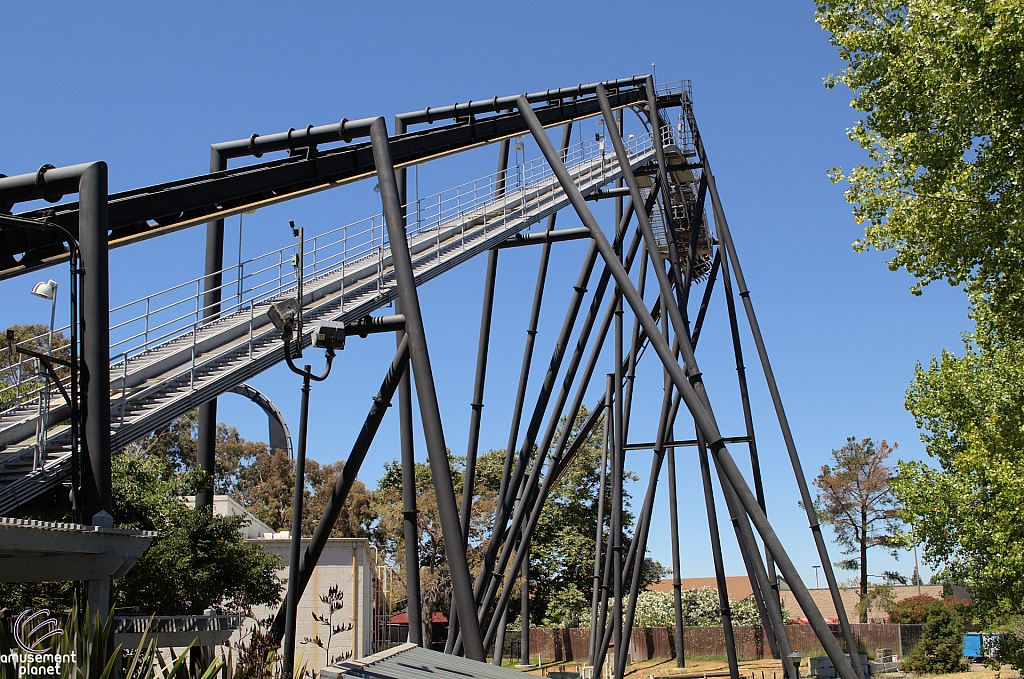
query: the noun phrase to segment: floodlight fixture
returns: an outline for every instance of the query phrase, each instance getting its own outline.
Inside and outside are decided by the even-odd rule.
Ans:
[[[45,282],[40,282],[34,285],[30,292],[34,296],[53,301],[55,298],[58,286],[56,282],[51,279]]]
[[[314,327],[313,338],[313,346],[330,350],[343,350],[345,347],[345,340],[346,336],[345,325],[343,322],[324,321],[319,323]]]
[[[285,333],[291,333],[298,314],[298,303],[293,299],[287,299],[272,304],[266,314],[276,329]]]

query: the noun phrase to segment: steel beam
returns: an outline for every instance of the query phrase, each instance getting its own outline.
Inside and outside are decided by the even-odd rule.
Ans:
[[[64,194],[79,192],[80,200],[73,229],[39,230],[33,225],[26,229],[59,243],[63,252],[64,233],[79,239],[78,249],[83,267],[79,324],[81,345],[80,396],[80,419],[82,434],[82,474],[83,518],[91,523],[95,513],[111,511],[109,404],[109,293],[108,242],[109,218],[106,162],[98,161],[59,168],[44,165],[37,173],[0,178],[0,206],[13,207],[15,203],[43,198],[52,202]],[[5,229],[2,235],[7,238],[10,230]]]
[[[610,437],[610,427],[606,425],[603,428],[603,439],[598,498],[598,511],[596,524],[594,568],[592,589],[592,606],[590,631],[588,647],[588,664],[593,666],[595,662],[602,572],[601,566],[602,562],[604,535],[604,518],[608,460]],[[608,376],[604,400],[604,411],[610,414],[612,402],[612,376]]]
[[[398,387],[399,401],[400,439],[402,466],[404,560],[406,576],[407,600],[407,615],[409,622],[408,642],[424,647],[424,623],[422,614],[419,553],[418,548],[419,535],[415,467],[415,452],[411,380],[407,355],[406,366]],[[403,206],[402,215],[403,229],[407,224],[408,184],[407,179],[408,169],[403,167],[396,171],[396,186],[400,201]],[[395,136],[405,134],[406,129],[404,122],[395,118]],[[396,345],[401,346],[406,337],[404,324],[396,333]],[[395,313],[400,313],[401,299],[395,301]],[[426,644],[429,645],[429,626]]]
[[[203,287],[203,321],[208,322],[216,319],[220,312],[224,243],[224,219],[215,219],[207,224],[205,261]],[[198,407],[197,465],[207,476],[209,486],[196,490],[195,507],[210,507],[213,503],[216,467],[217,399],[211,399]],[[227,169],[227,157],[221,154],[214,145],[210,148],[210,173],[216,173]]]
[[[723,469],[735,488],[744,507],[764,541],[775,557],[798,602],[807,615],[810,623],[842,679],[853,679],[857,677],[850,662],[836,642],[778,537],[765,516],[724,444],[715,420],[689,382],[688,376],[674,359],[671,349],[661,336],[656,323],[647,310],[607,239],[543,130],[542,126],[525,99],[521,97],[519,108],[541,150],[581,221],[591,230],[593,240],[633,310],[646,330],[650,343],[661,359],[697,424],[708,440],[713,455],[719,459]],[[627,183],[632,175],[626,173]],[[664,305],[671,311],[673,305]]]
[[[371,177],[375,172],[370,144],[362,142],[310,153],[306,152],[285,158],[117,193],[110,196],[109,221],[109,248],[121,246]],[[444,127],[397,135],[392,142],[395,167],[405,167],[520,135],[527,130],[518,112],[457,121]],[[0,280],[68,260],[58,236],[26,231],[4,233],[0,239]],[[593,96],[566,102],[553,89],[549,98],[542,92],[536,102],[552,102],[539,107],[536,113],[547,127],[590,117],[600,110]],[[41,197],[35,189],[37,172],[0,179],[0,207]],[[29,218],[47,218],[78,236],[78,203],[72,202],[21,214]],[[53,202],[74,191],[73,170],[58,168],[46,170],[47,198]],[[614,108],[638,104],[643,98],[642,87],[619,85],[611,97]],[[678,106],[682,101],[680,93],[659,96],[660,106]],[[596,86],[583,86],[590,92]]]
[[[282,676],[292,676],[294,669],[298,602],[301,597],[299,572],[302,524],[302,509],[305,487],[305,459],[308,428],[308,410],[311,385],[311,366],[307,364],[303,369],[303,381],[301,391],[300,420],[296,451],[293,490],[291,539],[288,581],[285,605],[285,630],[284,634]],[[285,352],[291,352],[290,343],[286,341]]]
[[[733,266],[740,295],[743,301],[749,324],[783,436],[819,557],[837,612],[844,639],[851,653],[856,653],[857,645],[852,633],[821,529],[799,457],[759,326],[722,207],[713,175],[705,160],[705,172],[708,176],[708,184],[718,233],[726,248],[726,252]],[[838,662],[829,651],[834,664],[842,670],[841,665],[849,666],[849,679],[861,679],[862,669],[859,663],[853,663],[844,655]],[[782,555],[776,553],[775,548],[766,544],[778,563]],[[783,570],[786,582],[792,586],[789,575]],[[806,609],[801,601],[801,608]]]
[[[767,514],[762,478],[754,431],[753,419],[743,358],[741,341],[727,258],[722,263],[722,278],[733,345],[737,376],[751,463],[751,471],[756,497],[763,511]],[[767,573],[771,587],[771,595],[775,598],[776,602],[780,602],[779,587],[770,550],[766,553]]]
[[[412,403],[412,398],[408,351],[406,350],[405,364],[398,387],[399,397],[400,438],[402,467],[403,525],[404,557],[405,561],[407,596],[407,616],[409,620],[409,642],[424,647],[424,623],[422,613],[420,574],[418,516]],[[396,343],[400,349],[401,345],[409,346],[404,328],[396,334]],[[396,299],[396,311],[401,309],[401,301]]]
[[[589,231],[582,227],[571,228],[526,234],[516,234],[507,240],[499,244],[497,248],[502,249],[529,245],[550,243],[589,238]]]
[[[559,394],[549,419],[548,427],[538,449],[539,453],[526,485],[530,487],[537,486],[546,453],[551,445],[561,412],[566,401],[601,304],[608,279],[607,270],[602,275],[579,336]],[[532,508],[521,502],[512,518],[509,534],[514,534],[522,524],[524,517],[528,516],[526,534],[528,540],[539,521],[540,508],[559,473],[557,468],[562,458],[571,428],[564,427],[551,457],[553,467],[549,468],[541,487],[539,498]],[[566,416],[567,422],[574,422],[593,373],[615,306],[613,301],[599,331],[572,404]],[[481,622],[485,619],[487,606],[497,593],[497,581],[504,574],[512,551],[510,546],[503,551],[491,582],[480,604]],[[521,555],[517,553],[510,573],[506,578],[503,592],[511,587],[514,574],[520,566]],[[630,246],[625,265],[630,267],[636,254],[639,240],[635,238]],[[503,598],[499,599],[495,615],[508,603],[504,593]],[[485,641],[490,638],[491,630],[489,626]],[[620,223],[625,229],[624,220]]]
[[[408,244],[403,226],[402,212],[385,123],[378,117],[371,126],[372,149],[387,227],[394,270],[410,345],[410,354],[432,474],[453,590],[453,601],[460,613],[467,658],[485,661],[485,654],[477,621],[464,541],[459,520],[439,409]]]
[[[697,429],[697,436],[700,441],[698,452],[710,534],[717,587],[729,669],[731,679],[738,679],[739,673],[735,647],[734,633],[723,561],[719,527],[710,472],[710,466],[706,447],[700,429]]]
[[[637,556],[634,561],[628,601],[623,628],[623,634],[626,639],[631,639],[644,561],[658,482],[665,455],[664,443],[670,420],[673,401],[671,381],[665,379],[663,399],[656,438],[658,442],[653,454],[648,485],[641,511],[641,520],[633,534],[633,541],[637,543],[635,551]],[[619,651],[616,656],[615,676],[620,679],[624,677],[628,654]]]

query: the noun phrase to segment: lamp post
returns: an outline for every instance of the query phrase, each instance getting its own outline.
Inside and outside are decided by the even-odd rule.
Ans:
[[[45,464],[46,456],[46,440],[47,420],[49,409],[50,381],[48,372],[40,359],[36,359],[37,373],[44,378],[44,387],[41,392],[37,404],[36,451],[33,461],[33,472]],[[45,282],[40,282],[34,285],[30,293],[34,296],[51,301],[51,317],[49,327],[47,350],[47,356],[52,356],[56,306],[58,284],[51,279]]]
[[[296,454],[289,570],[283,650],[283,663],[281,676],[287,678],[293,677],[294,669],[297,611],[299,596],[299,569],[301,553],[301,531],[309,397],[311,381],[324,381],[330,373],[336,349],[343,349],[345,342],[344,324],[329,322],[318,324],[314,330],[313,345],[325,349],[326,367],[321,375],[312,375],[310,364],[300,369],[294,364],[291,341],[299,321],[300,307],[295,300],[287,300],[272,305],[267,314],[272,323],[282,334],[286,363],[291,371],[303,377],[300,417],[300,424]],[[301,351],[301,334],[295,342]],[[298,269],[301,277],[301,254]]]

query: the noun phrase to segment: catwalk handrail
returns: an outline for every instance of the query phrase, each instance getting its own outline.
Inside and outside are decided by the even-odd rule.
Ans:
[[[559,188],[550,167],[540,156],[445,190],[409,201],[405,207],[408,218],[407,234],[411,238],[435,232],[440,247],[441,232],[460,222],[463,230],[473,217],[499,212],[504,219],[527,205],[530,199]],[[194,346],[201,328],[206,325],[203,282],[213,277],[207,274],[111,308],[111,349],[112,387],[123,389],[133,358],[190,335]],[[305,239],[304,281],[310,281],[341,271],[358,262],[362,266],[376,256],[381,277],[388,241],[381,213]],[[219,288],[222,296],[218,318],[245,311],[296,286],[297,274],[290,263],[298,245],[290,244],[223,268]],[[588,138],[567,148],[565,163],[580,181],[617,168],[619,163],[600,141]],[[34,378],[37,386],[25,391],[24,360],[0,370],[0,395],[0,414],[36,398],[44,387],[42,379]],[[632,137],[626,144],[631,157],[642,154],[653,146],[650,132]],[[661,128],[666,143],[674,143],[671,126]],[[24,346],[46,336],[42,335],[17,343]],[[506,189],[499,197],[495,188],[503,181]],[[68,331],[67,325],[57,331]]]

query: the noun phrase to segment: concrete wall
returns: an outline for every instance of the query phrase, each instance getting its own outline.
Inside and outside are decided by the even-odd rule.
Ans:
[[[327,617],[329,613],[329,605],[320,599],[336,584],[344,595],[344,607],[333,615],[334,624],[353,624],[353,629],[335,635],[331,640],[329,649],[332,659],[351,653],[357,659],[371,654],[373,627],[373,582],[376,575],[375,564],[366,539],[337,538],[330,539],[299,602],[297,619],[296,658],[301,654],[309,670],[318,671],[330,663],[325,652],[311,643],[302,643],[304,639],[318,636],[327,645],[328,629],[313,619],[313,613]],[[249,541],[281,557],[285,564],[279,575],[283,581],[287,580],[290,542],[287,538],[253,539]],[[258,620],[276,614],[276,608],[258,607],[253,613]],[[303,551],[309,539],[302,539]],[[231,642],[237,643],[238,635]]]

